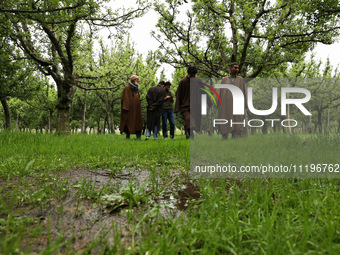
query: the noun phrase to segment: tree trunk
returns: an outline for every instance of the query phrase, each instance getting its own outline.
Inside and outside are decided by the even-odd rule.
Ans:
[[[62,81],[57,83],[58,91],[57,113],[57,132],[55,132],[59,135],[69,135],[70,133],[70,110],[72,103],[74,94],[76,90],[75,82],[69,81]]]
[[[274,125],[273,127],[273,131],[274,133],[279,132],[279,130],[278,125]]]
[[[58,105],[57,112],[57,134],[61,134],[68,135],[70,134],[70,130],[69,123],[70,125],[69,114],[69,108],[67,107],[60,107],[60,105]]]
[[[51,109],[49,112],[49,120],[48,127],[49,133],[52,133],[52,124],[53,112]]]
[[[288,103],[287,107],[287,111],[288,125],[289,127],[288,128],[289,134],[292,134],[291,124],[290,119],[291,115],[290,117],[290,106]],[[287,97],[288,98],[289,98],[288,94]]]
[[[101,133],[100,126],[100,120],[101,119],[97,120],[97,133],[100,134]]]
[[[107,113],[108,127],[109,133],[114,133],[114,116],[112,106],[112,104],[107,104],[106,107]]]
[[[86,133],[86,113],[87,97],[87,92],[88,91],[84,90],[84,101],[82,115],[82,126],[81,131],[82,133]]]
[[[320,110],[318,110],[318,120],[317,122],[318,130],[321,134],[322,132],[322,111]]]
[[[107,115],[104,119],[103,130],[103,134],[107,133],[106,132],[106,125],[108,125],[108,118]]]
[[[327,125],[328,132],[329,134],[331,130],[330,123],[330,109],[328,109]]]
[[[11,118],[10,109],[8,104],[6,100],[7,99],[1,98],[0,100],[4,110],[5,118],[4,129],[10,129],[11,127]]]
[[[264,121],[264,124],[261,129],[262,129],[262,133],[264,134],[268,134],[268,126],[267,121]]]

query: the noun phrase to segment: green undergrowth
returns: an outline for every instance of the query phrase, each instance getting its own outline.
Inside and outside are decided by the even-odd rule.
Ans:
[[[8,132],[0,132],[0,254],[213,254],[340,254],[340,180],[336,179],[190,179],[186,173],[189,169],[190,149],[204,147],[202,158],[210,158],[221,150],[223,159],[236,165],[249,164],[295,164],[328,163],[339,164],[340,135],[296,135],[290,136],[282,134],[257,135],[220,142],[220,136],[204,137],[190,142],[180,135],[174,140],[140,141],[117,135],[78,135],[62,136]],[[62,223],[63,215],[71,210],[73,219],[80,226],[71,237],[66,230],[56,228]],[[119,177],[115,182],[102,183],[91,180],[88,175],[93,173],[111,173]],[[88,232],[97,223],[102,227],[100,220],[111,216],[108,226],[92,236],[78,237],[76,232]],[[87,173],[76,182],[62,175],[63,172]],[[98,218],[94,218],[89,229],[84,228],[90,223],[82,223],[83,217],[93,211],[93,215],[99,214]],[[140,182],[127,175],[126,168],[136,176],[148,173],[148,178]],[[79,247],[75,244],[87,238],[88,243]],[[116,220],[118,216],[120,222],[126,221],[126,225],[119,225]],[[178,206],[181,202],[185,204],[185,208]],[[113,177],[106,177],[111,181]]]
[[[81,134],[66,136],[57,136],[50,134],[31,134],[12,132],[0,132],[0,176],[4,177],[17,176],[23,176],[31,172],[47,170],[59,170],[79,168],[100,169],[105,169],[114,172],[119,172],[124,168],[152,168],[164,165],[174,168],[184,168],[188,167],[189,157],[189,144],[182,136],[175,140],[170,140],[166,141],[162,139],[155,141],[141,141],[133,139],[127,141],[123,136],[117,135],[87,135]]]
[[[338,200],[340,193],[339,180],[279,179],[246,179],[241,181],[217,179],[201,181],[201,203],[192,206],[186,213],[175,219],[161,220],[154,224],[148,226],[151,233],[150,237],[143,241],[139,248],[139,253],[160,254],[293,254],[340,254],[340,207]]]

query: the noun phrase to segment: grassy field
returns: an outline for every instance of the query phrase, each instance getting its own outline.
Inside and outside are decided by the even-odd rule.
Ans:
[[[190,160],[190,142],[180,135],[174,140],[140,141],[127,139],[118,135],[73,135],[65,137],[50,135],[0,132],[0,254],[204,254],[340,254],[340,179],[191,179],[189,174]],[[273,134],[264,136],[257,135],[223,142],[224,159],[236,165],[270,163],[300,164],[311,163],[339,163],[340,145],[340,136],[307,135],[291,136]],[[220,150],[216,136],[209,141],[216,144],[215,149]],[[209,149],[205,152],[207,157],[214,149]],[[191,146],[196,146],[199,141],[194,141]]]

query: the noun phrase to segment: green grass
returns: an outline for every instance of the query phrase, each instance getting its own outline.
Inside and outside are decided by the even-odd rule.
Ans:
[[[112,135],[80,135],[62,136],[0,132],[0,253],[7,254],[27,253],[62,254],[90,253],[111,254],[237,254],[340,254],[340,179],[200,179],[190,180],[186,173],[190,166],[190,142],[179,136],[176,141],[168,140],[147,141],[127,140],[122,136]],[[236,140],[219,141],[220,137],[197,138],[191,145],[191,149],[203,147],[207,148],[200,156],[208,158],[223,150],[222,156],[226,162],[232,162],[237,165],[274,163],[288,164],[339,163],[340,136],[271,134],[250,136]],[[103,217],[125,217],[126,227],[119,226],[113,221],[110,228],[96,234],[88,244],[79,251],[73,245],[76,235],[70,237],[62,230],[55,234],[48,226],[54,215],[47,216],[47,225],[39,224],[40,220],[32,216],[23,216],[23,212],[35,209],[43,216],[56,205],[61,216],[65,211],[63,207],[70,199],[74,199],[75,214],[74,219],[79,220],[87,211],[87,207],[99,208],[97,212],[111,210],[111,216],[103,213]],[[137,174],[143,169],[151,173],[146,182],[139,183],[131,179],[126,186],[108,183],[98,188],[91,180],[84,178],[74,184],[68,178],[60,178],[61,172],[74,171],[97,171],[101,169],[118,175],[124,169],[130,169]],[[185,211],[172,208],[170,200],[160,198],[172,194],[178,200],[179,192],[188,181],[200,190],[200,198],[187,199],[188,207]],[[44,245],[36,246],[42,235],[47,240]],[[172,169],[181,174],[174,178]],[[109,246],[107,239],[115,240]],[[122,238],[122,232],[129,238]]]
[[[115,135],[86,135],[82,134],[67,136],[59,136],[43,134],[38,134],[34,135],[22,133],[10,132],[0,132],[0,176],[23,176],[31,172],[47,170],[58,170],[76,168],[105,169],[115,172],[119,172],[123,167],[146,168],[151,168],[163,165],[172,165],[175,167],[184,168],[188,166],[189,158],[189,143],[182,138],[176,140],[165,141],[161,138],[156,141],[141,141],[133,139],[127,141],[123,136]]]
[[[224,180],[219,180],[215,183],[208,181],[202,182],[202,204],[194,206],[188,213],[173,220],[159,222],[161,226],[155,231],[144,247],[143,252],[148,251],[152,254],[177,254],[181,252],[185,253],[218,254],[338,254],[340,250],[339,240],[340,236],[339,193],[338,181],[330,180],[302,180],[296,181],[291,179],[277,180],[260,180],[248,179],[242,181],[241,188],[234,182],[228,182]]]
[[[263,135],[257,134],[239,139],[221,141],[221,136],[210,136],[206,135],[198,136],[196,140],[191,143],[191,153],[197,153],[199,157],[203,157],[207,159],[211,158],[215,160],[219,157],[223,158],[227,161],[234,161],[238,163],[243,162],[256,165],[268,163],[275,164],[288,164],[293,163],[298,164],[323,163],[333,163],[338,158],[340,149],[340,135],[297,135],[279,134]]]

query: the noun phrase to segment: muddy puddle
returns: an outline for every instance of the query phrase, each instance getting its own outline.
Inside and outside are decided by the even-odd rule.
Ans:
[[[82,252],[97,239],[103,237],[104,243],[112,246],[117,238],[126,247],[131,247],[132,237],[136,243],[138,237],[133,230],[132,221],[136,222],[153,207],[158,206],[160,215],[165,219],[177,217],[195,203],[198,204],[201,197],[200,188],[182,175],[178,170],[169,170],[168,175],[157,175],[147,170],[125,169],[115,175],[105,170],[98,170],[76,169],[60,172],[57,176],[57,181],[66,181],[69,187],[67,194],[63,199],[50,201],[44,208],[35,207],[19,207],[17,217],[34,217],[43,230],[40,235],[32,240],[28,237],[22,246],[29,245],[31,252],[40,252],[46,248],[49,236],[49,242],[58,240],[62,236],[64,240],[71,242],[73,250]],[[97,254],[101,249],[100,245],[92,249],[90,253]]]

